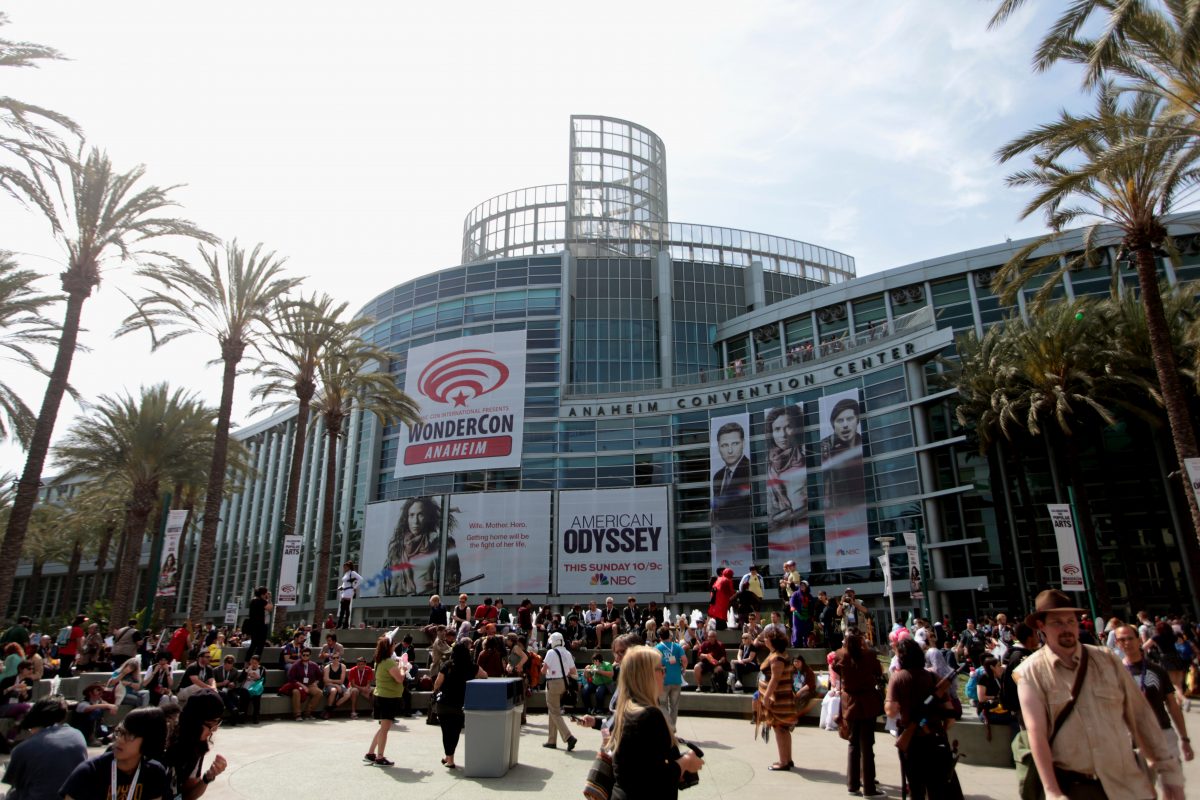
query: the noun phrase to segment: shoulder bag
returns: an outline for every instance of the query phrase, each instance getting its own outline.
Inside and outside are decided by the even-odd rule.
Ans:
[[[558,648],[554,648],[553,651],[558,658],[564,682],[564,691],[561,700],[562,703],[570,706],[575,706],[578,701],[579,684],[577,678],[570,676],[565,668],[565,663],[562,659]]]

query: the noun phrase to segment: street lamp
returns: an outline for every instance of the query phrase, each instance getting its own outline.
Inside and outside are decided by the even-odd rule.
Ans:
[[[889,605],[893,627],[894,628],[897,624],[894,600],[894,587],[891,586],[890,573],[890,547],[895,538],[891,536],[880,536],[874,540],[881,545],[883,552],[885,575],[885,588],[889,589],[888,592]]]

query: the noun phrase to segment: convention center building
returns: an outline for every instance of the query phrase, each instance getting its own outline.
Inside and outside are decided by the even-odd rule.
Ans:
[[[942,376],[955,357],[955,337],[1029,311],[1032,286],[1006,307],[990,288],[994,273],[1027,241],[1009,241],[857,277],[853,257],[815,244],[751,231],[670,221],[665,145],[651,130],[629,121],[599,116],[572,116],[567,183],[519,189],[488,199],[466,214],[459,264],[381,290],[359,313],[373,321],[366,336],[395,355],[386,367],[423,409],[419,424],[382,426],[372,414],[354,413],[339,449],[335,485],[324,485],[326,447],[318,424],[308,438],[295,540],[279,537],[295,414],[287,411],[235,431],[253,456],[257,473],[223,504],[209,614],[219,618],[231,601],[245,605],[258,584],[295,597],[290,619],[310,618],[323,494],[337,493],[327,609],[346,559],[364,576],[353,617],[375,624],[422,617],[430,593],[567,605],[610,596],[658,601],[677,612],[706,606],[713,573],[729,567],[738,579],[757,564],[773,603],[784,561],[794,560],[814,592],[854,590],[885,623],[887,576],[898,610],[964,617],[1026,608],[1035,590],[1058,584],[1055,535],[1046,504],[1066,503],[1052,447],[1024,458],[1020,480],[1002,457],[983,455],[954,417],[955,390]],[[1110,594],[1117,609],[1193,610],[1179,535],[1188,528],[1182,496],[1168,475],[1169,439],[1133,417],[1079,447]],[[1114,281],[1134,287],[1137,278],[1110,254],[1103,264],[1066,275],[1055,296],[1107,295]],[[1169,283],[1200,279],[1200,245],[1187,242],[1181,266],[1161,265]],[[196,536],[184,536],[179,557],[188,586]],[[1175,220],[1176,233],[1195,230],[1199,218]],[[1078,234],[1057,242],[1064,254],[1080,247]],[[1034,547],[1041,552],[1042,573],[1032,568]]]

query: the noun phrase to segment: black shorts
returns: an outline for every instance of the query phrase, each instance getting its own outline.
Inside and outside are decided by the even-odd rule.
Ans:
[[[382,697],[375,694],[372,715],[375,720],[389,720],[399,717],[403,710],[402,698],[398,697]]]

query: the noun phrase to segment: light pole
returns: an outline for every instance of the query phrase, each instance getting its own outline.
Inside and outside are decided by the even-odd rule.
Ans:
[[[894,600],[894,588],[891,584],[890,575],[890,546],[895,539],[891,536],[880,536],[875,539],[880,545],[883,551],[883,555],[885,575],[884,578],[888,596],[891,618],[893,625],[893,629],[897,624]]]

